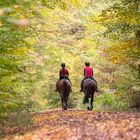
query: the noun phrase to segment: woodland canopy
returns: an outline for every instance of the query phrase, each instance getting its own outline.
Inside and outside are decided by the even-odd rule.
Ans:
[[[55,92],[55,85],[60,67],[61,62],[65,62],[69,70],[73,88],[69,101],[69,107],[83,109],[82,102],[83,94],[79,93],[80,87],[80,83],[83,77],[83,70],[85,61],[89,61],[94,70],[94,75],[97,81],[102,94],[95,96],[94,110],[115,110],[119,111],[128,110],[136,110],[140,105],[140,26],[139,24],[140,0],[36,0],[5,0],[0,2],[0,117],[1,124],[8,120],[13,113],[20,114],[25,114],[31,112],[52,108],[58,108],[61,106],[59,94]]]

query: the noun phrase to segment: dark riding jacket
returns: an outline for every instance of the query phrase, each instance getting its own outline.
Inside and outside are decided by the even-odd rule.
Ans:
[[[61,70],[60,68],[59,76],[69,76],[69,74],[68,69],[64,68],[62,68]]]
[[[64,68],[60,69],[59,75],[60,79],[60,80],[64,78],[69,79],[68,77],[69,75],[68,69],[67,68]]]

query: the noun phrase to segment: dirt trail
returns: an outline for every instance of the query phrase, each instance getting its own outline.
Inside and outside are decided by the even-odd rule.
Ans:
[[[3,139],[5,140],[12,140],[10,139],[17,140],[140,140],[140,113],[117,112],[111,113],[113,112],[99,112],[80,110],[70,110],[66,111],[56,110],[52,110],[48,111],[42,112],[33,115],[33,125],[28,128],[19,129],[19,133],[16,133],[12,136],[10,136]],[[22,131],[23,134],[21,134]]]

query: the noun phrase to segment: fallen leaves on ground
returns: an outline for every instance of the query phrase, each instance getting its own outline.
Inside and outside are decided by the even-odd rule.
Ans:
[[[37,113],[33,115],[33,125],[29,127],[25,128],[16,128],[17,130],[18,131],[14,130],[13,134],[2,139],[7,140],[59,140],[57,139],[64,140],[117,140],[140,140],[140,113],[128,112],[99,112],[80,110],[69,110],[65,111],[57,110],[48,110],[48,111]]]

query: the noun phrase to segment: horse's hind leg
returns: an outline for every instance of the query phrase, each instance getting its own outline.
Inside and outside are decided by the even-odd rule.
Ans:
[[[89,110],[92,110],[93,108],[93,93],[91,96],[90,106]]]
[[[63,110],[63,98],[61,96],[61,100],[62,108]]]
[[[61,98],[62,108],[62,110],[66,110],[65,107],[65,102],[63,98]]]
[[[67,101],[66,103],[65,99],[61,98],[62,106],[62,110],[67,110]]]
[[[89,99],[86,93],[83,100],[83,104],[89,103]]]
[[[65,104],[64,109],[67,110],[67,102],[65,102]]]
[[[67,109],[67,99],[64,99],[64,103],[63,101],[64,105],[63,107],[66,111]]]
[[[93,95],[92,93],[90,103],[90,107],[88,107],[88,110],[92,110],[93,108]]]

